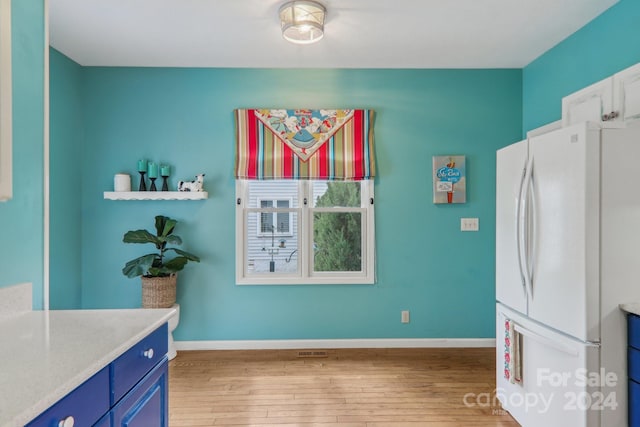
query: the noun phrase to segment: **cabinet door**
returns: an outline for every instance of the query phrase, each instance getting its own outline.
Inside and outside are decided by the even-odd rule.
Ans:
[[[629,427],[640,427],[640,383],[634,382],[636,381],[629,380],[629,387],[628,391],[629,401],[629,406],[628,423]]]
[[[610,114],[613,110],[613,78],[608,78],[565,97],[562,100],[562,123],[564,127],[587,121],[601,122],[605,114]]]
[[[640,63],[614,75],[614,100],[614,109],[618,114],[617,120],[623,121],[627,124],[634,121],[640,120]]]
[[[166,356],[164,359],[150,372],[128,393],[123,398],[112,410],[113,422],[113,427],[168,427],[168,362]]]

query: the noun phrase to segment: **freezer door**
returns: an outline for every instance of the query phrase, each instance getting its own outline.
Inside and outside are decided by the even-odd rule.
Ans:
[[[591,129],[587,123],[563,129],[531,139],[529,145],[530,160],[529,169],[530,181],[524,184],[531,209],[525,221],[530,225],[527,239],[528,267],[531,281],[528,317],[583,341],[599,341],[599,267],[600,129]]]
[[[497,151],[496,190],[496,299],[506,305],[522,313],[526,313],[527,307],[527,300],[523,273],[521,264],[518,232],[520,199],[524,180],[524,172],[527,161],[528,146],[526,140],[508,146]]]
[[[524,427],[601,427],[600,418],[603,410],[617,410],[617,395],[607,390],[609,386],[600,387],[601,383],[611,379],[604,378],[600,381],[599,360],[599,348],[569,338],[522,318],[517,314],[498,305],[497,314],[497,356],[496,360],[497,382],[496,395],[502,406],[506,410]],[[505,329],[505,319],[510,319],[515,322],[517,331],[522,334],[522,358],[523,368],[521,384],[512,384],[504,377]]]

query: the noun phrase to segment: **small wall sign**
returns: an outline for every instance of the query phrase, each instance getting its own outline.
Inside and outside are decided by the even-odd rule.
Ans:
[[[466,203],[466,181],[465,156],[455,155],[448,156],[433,156],[433,203],[439,204]]]

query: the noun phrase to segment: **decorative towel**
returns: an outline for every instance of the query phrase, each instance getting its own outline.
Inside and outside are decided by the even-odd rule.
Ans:
[[[522,335],[515,330],[515,322],[509,319],[505,319],[504,351],[504,377],[512,383],[515,384],[522,384]]]

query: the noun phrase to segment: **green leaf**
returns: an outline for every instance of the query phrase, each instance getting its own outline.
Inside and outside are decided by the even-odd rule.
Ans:
[[[200,258],[197,256],[177,248],[167,248],[167,251],[171,250],[184,257],[188,259],[189,261],[200,262]]]
[[[162,236],[167,236],[171,235],[177,223],[177,221],[169,218],[167,218],[163,231]]]
[[[125,266],[122,270],[123,274],[128,277],[131,278],[147,274],[148,271],[151,267],[157,255],[155,254],[148,254],[127,262]]]
[[[145,230],[136,230],[134,231],[129,231],[125,234],[123,238],[123,242],[128,243],[151,243],[157,246],[160,242],[157,237]]]
[[[166,242],[171,244],[180,245],[182,244],[182,240],[179,236],[175,235],[168,235],[170,236],[166,236],[165,240]]]
[[[161,236],[164,229],[164,227],[165,223],[168,218],[164,216],[159,215],[155,217],[155,224],[156,232],[157,236]]]
[[[185,257],[177,257],[165,263],[165,268],[174,272],[182,270],[189,260]]]
[[[155,224],[158,237],[159,236],[165,237],[171,234],[177,223],[177,221],[168,217],[162,216],[156,216],[156,220]]]

